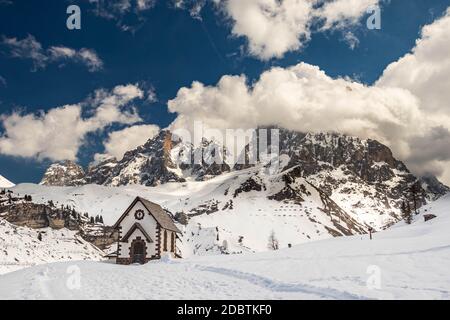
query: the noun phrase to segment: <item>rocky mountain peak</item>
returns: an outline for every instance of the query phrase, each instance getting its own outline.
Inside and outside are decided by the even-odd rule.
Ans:
[[[68,160],[58,163],[52,164],[46,171],[40,183],[41,185],[52,186],[75,186],[85,184],[85,173],[84,168],[72,161]]]

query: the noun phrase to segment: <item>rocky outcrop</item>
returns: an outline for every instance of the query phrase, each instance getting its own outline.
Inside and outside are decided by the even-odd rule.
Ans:
[[[33,229],[51,228],[56,230],[65,228],[77,232],[83,239],[93,244],[98,248],[103,249],[108,247],[117,241],[117,234],[112,228],[99,223],[93,223],[87,214],[81,214],[73,209],[66,206],[56,207],[51,201],[47,204],[39,204],[24,200],[24,198],[12,197],[5,201],[0,201],[0,218],[3,219],[16,226],[23,227],[27,227]],[[7,199],[7,195],[1,195],[0,199]]]
[[[106,182],[111,176],[118,163],[117,159],[113,157],[107,158],[102,160],[98,163],[90,165],[88,168],[86,175],[83,179],[86,184],[97,184],[102,185],[106,183]]]
[[[435,176],[431,175],[426,175],[420,178],[420,182],[422,189],[426,191],[426,193],[429,198],[429,200],[435,200],[444,195],[450,192],[450,188],[447,186],[441,183]]]

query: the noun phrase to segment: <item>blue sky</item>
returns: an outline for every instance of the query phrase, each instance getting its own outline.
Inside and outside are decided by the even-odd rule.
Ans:
[[[30,114],[69,104],[75,104],[83,101],[99,88],[110,90],[118,85],[137,84],[147,91],[151,89],[156,93],[157,102],[144,99],[133,102],[143,123],[166,127],[176,118],[176,114],[168,112],[167,101],[176,97],[178,90],[183,87],[189,87],[194,80],[213,87],[223,75],[246,75],[249,82],[255,81],[264,72],[275,66],[288,67],[303,62],[320,67],[329,76],[333,78],[348,76],[371,86],[381,75],[386,67],[410,51],[419,37],[421,28],[443,15],[450,4],[449,0],[393,0],[382,3],[382,30],[371,30],[365,29],[364,16],[360,23],[348,28],[360,41],[354,49],[345,41],[343,30],[312,31],[311,40],[301,49],[286,52],[283,57],[264,60],[251,54],[246,50],[249,39],[231,34],[232,22],[212,4],[207,2],[200,13],[201,19],[192,17],[188,9],[178,9],[166,1],[157,1],[153,8],[140,12],[106,18],[98,15],[89,1],[61,1],[57,0],[23,1],[2,1],[0,3],[0,33],[3,43],[0,48],[0,106],[2,115],[7,116],[18,109],[23,114]],[[24,39],[31,35],[46,50],[54,45],[77,49],[86,48],[94,51],[102,62],[102,67],[94,71],[79,61],[60,60],[46,63],[45,67],[33,70],[33,60],[13,56],[10,49],[5,43],[5,39]],[[38,182],[46,168],[53,160],[31,156],[17,156],[6,154],[0,151],[0,174],[15,182]],[[86,165],[93,160],[94,154],[103,152],[103,141],[109,132],[121,129],[129,125],[115,123],[97,132],[91,132],[84,137],[84,143],[77,153],[80,164]],[[66,26],[66,7],[71,4],[79,4],[82,14],[82,30],[68,30]],[[136,29],[131,32],[122,30],[124,23]],[[5,130],[0,125],[1,134],[6,135]]]

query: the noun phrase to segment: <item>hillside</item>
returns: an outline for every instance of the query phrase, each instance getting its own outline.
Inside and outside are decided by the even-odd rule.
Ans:
[[[37,201],[53,199],[94,215],[101,214],[106,216],[107,222],[112,225],[134,196],[143,196],[166,207],[185,228],[184,255],[196,254],[253,251],[263,251],[267,249],[267,237],[273,230],[280,238],[282,247],[325,238],[366,233],[368,229],[381,230],[388,228],[402,219],[401,204],[405,200],[411,202],[411,189],[416,188],[416,203],[418,207],[431,202],[448,193],[450,189],[431,176],[421,179],[414,176],[402,162],[396,159],[389,148],[374,140],[366,140],[335,133],[305,133],[280,129],[278,154],[268,155],[272,162],[278,161],[280,165],[277,171],[269,171],[266,162],[249,163],[252,145],[248,144],[239,155],[246,162],[234,165],[210,163],[211,157],[227,160],[231,153],[212,140],[203,139],[197,148],[164,130],[141,146],[127,152],[121,160],[110,158],[85,170],[75,163],[68,161],[50,166],[41,183],[42,187],[30,186],[18,186],[16,191],[32,194]],[[54,186],[72,186],[72,188],[54,188]],[[267,150],[273,149],[269,142]]]
[[[22,298],[31,299],[450,299],[450,271],[448,267],[450,260],[450,217],[447,210],[450,204],[450,196],[446,196],[421,211],[438,215],[435,219],[424,223],[422,215],[416,217],[412,225],[399,224],[389,230],[376,233],[372,242],[365,236],[356,236],[313,242],[278,251],[253,254],[196,257],[180,260],[164,260],[140,266],[122,266],[96,262],[79,262],[75,264],[83,276],[76,291],[66,285],[69,276],[66,270],[75,263],[59,263],[39,266],[0,276],[0,299]]]
[[[43,203],[35,203],[29,195],[25,194],[20,195],[11,191],[2,191],[0,193],[0,274],[40,264],[59,261],[82,260],[102,260],[105,253],[98,248],[107,249],[115,240],[111,228],[103,225],[97,218],[97,222],[86,213],[82,214],[67,205],[64,206],[50,201]]]
[[[10,188],[14,186],[14,183],[11,182],[7,179],[0,175],[0,188]]]

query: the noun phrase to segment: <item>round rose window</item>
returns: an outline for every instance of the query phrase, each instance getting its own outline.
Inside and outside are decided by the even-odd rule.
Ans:
[[[144,217],[144,211],[142,210],[137,210],[135,213],[135,218],[138,220],[142,220]]]

